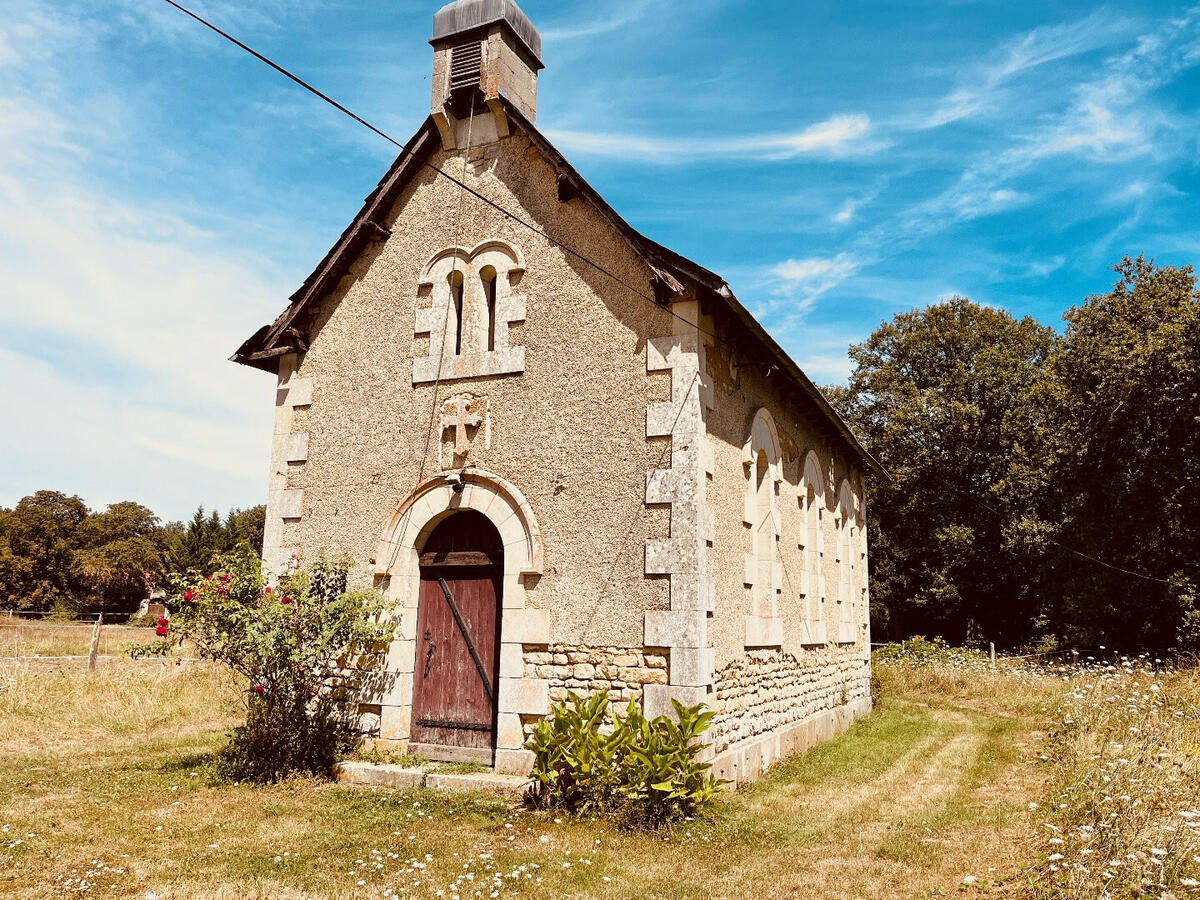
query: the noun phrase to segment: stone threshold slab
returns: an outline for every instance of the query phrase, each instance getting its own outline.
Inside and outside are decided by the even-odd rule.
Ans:
[[[337,778],[339,783],[351,786],[380,787],[395,789],[427,789],[457,792],[476,792],[521,797],[531,780],[527,777],[486,772],[455,774],[403,766],[362,762],[344,762],[337,767]]]

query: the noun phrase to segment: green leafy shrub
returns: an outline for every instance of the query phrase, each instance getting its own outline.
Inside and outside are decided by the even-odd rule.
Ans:
[[[390,637],[390,629],[372,622],[384,609],[378,593],[347,590],[348,559],[324,559],[282,580],[275,589],[265,584],[258,556],[244,549],[218,559],[216,573],[200,580],[178,579],[171,607],[175,611],[169,627],[194,643],[200,656],[221,662],[247,679],[245,724],[234,729],[220,759],[220,770],[225,777],[267,782],[298,772],[331,777],[337,761],[358,743],[349,713],[335,701],[331,676],[350,656],[371,652]]]
[[[897,665],[905,665],[919,667],[947,667],[971,670],[988,668],[990,664],[988,653],[981,650],[949,646],[940,636],[929,639],[919,635],[902,642],[887,644],[874,651],[873,658],[876,662]]]
[[[698,740],[714,716],[701,705],[686,707],[673,700],[678,722],[664,716],[649,721],[632,700],[623,715],[614,715],[611,730],[605,730],[608,695],[604,692],[585,698],[572,693],[536,726],[526,747],[534,752],[533,783],[526,801],[536,808],[559,810],[575,816],[607,816],[630,828],[660,829],[678,821],[710,811],[721,783],[711,775],[710,765],[697,758],[707,746]]]
[[[162,640],[130,645],[124,648],[124,653],[131,659],[166,658],[173,646],[171,642]]]

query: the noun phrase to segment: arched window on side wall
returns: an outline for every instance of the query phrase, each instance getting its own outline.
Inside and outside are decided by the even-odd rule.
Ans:
[[[806,457],[798,497],[802,515],[802,531],[799,544],[802,561],[801,590],[804,596],[806,623],[808,627],[807,644],[822,644],[836,637],[838,626],[836,620],[830,626],[830,612],[827,607],[824,572],[824,545],[822,533],[825,500],[824,477],[820,461],[815,452],[810,451]]]
[[[782,642],[782,620],[779,616],[779,595],[782,588],[782,567],[779,560],[779,546],[781,523],[777,499],[782,477],[781,445],[773,418],[766,409],[759,409],[752,422],[750,436],[742,451],[747,481],[744,503],[743,523],[750,528],[749,552],[744,557],[744,583],[751,591],[751,608],[746,620],[745,647],[781,646]]]
[[[855,584],[855,558],[856,552],[854,499],[848,480],[843,479],[839,492],[837,514],[837,559],[839,578],[838,594],[839,618],[838,634],[835,639],[840,643],[852,643],[857,639]]]

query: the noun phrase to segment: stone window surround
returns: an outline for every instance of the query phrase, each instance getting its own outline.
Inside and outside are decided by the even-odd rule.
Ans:
[[[783,621],[779,614],[779,598],[783,584],[783,572],[779,554],[779,544],[782,529],[778,498],[779,488],[783,482],[782,445],[774,418],[766,408],[759,408],[752,421],[749,438],[743,448],[743,465],[746,470],[747,485],[744,497],[743,523],[750,527],[750,552],[745,554],[743,583],[750,589],[753,600],[752,613],[746,617],[745,647],[780,647],[783,642]],[[761,557],[762,546],[759,529],[769,529],[769,584],[759,584],[765,562]],[[766,484],[759,488],[757,470],[760,455],[765,456],[767,463]],[[760,490],[767,490],[768,508],[766,521],[759,521],[761,510]]]
[[[822,514],[825,506],[825,481],[820,460],[815,451],[810,450],[806,455],[800,483],[798,487],[798,500],[803,517],[804,540],[802,545],[804,553],[800,588],[806,604],[804,645],[823,645],[829,641],[828,613],[825,578],[823,567],[824,541]],[[812,505],[807,504],[810,487],[813,493]]]
[[[502,239],[490,238],[470,249],[458,246],[446,248],[433,255],[421,272],[419,286],[431,290],[431,306],[416,309],[414,331],[416,338],[428,337],[427,355],[413,360],[413,384],[486,376],[523,373],[525,366],[525,347],[510,345],[510,325],[526,319],[527,301],[526,295],[513,292],[526,270],[525,260],[519,248]],[[454,271],[462,273],[466,292],[463,315],[464,334],[459,355],[454,352],[457,327],[450,328],[452,302],[450,278]],[[477,292],[482,290],[482,271],[489,267],[495,271],[496,293],[493,334],[494,349],[488,350],[486,343],[488,327],[486,304]]]
[[[838,643],[855,643],[858,637],[859,625],[859,601],[855,596],[857,567],[854,558],[857,551],[858,536],[862,523],[858,513],[861,508],[848,478],[842,478],[837,496],[836,541],[837,562],[839,570],[839,580],[837,600],[839,611],[836,639]]]
[[[438,523],[457,510],[473,509],[485,515],[499,531],[504,547],[501,606],[501,640],[495,770],[503,773],[526,774],[532,764],[532,754],[526,750],[521,716],[544,716],[550,712],[548,680],[525,678],[524,657],[527,646],[543,646],[550,643],[549,611],[527,608],[526,597],[543,569],[543,543],[535,515],[521,492],[503,477],[471,466],[457,472],[465,484],[464,491],[455,495],[443,472],[426,480],[399,504],[381,534],[372,563],[374,575],[389,577],[386,594],[398,609],[398,638],[390,645],[385,669],[395,677],[377,696],[363,696],[360,702],[381,705],[380,739],[405,742],[410,736],[420,580],[419,549]]]

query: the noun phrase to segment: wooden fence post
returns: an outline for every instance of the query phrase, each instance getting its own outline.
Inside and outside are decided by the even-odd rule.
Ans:
[[[102,611],[98,616],[92,634],[88,665],[89,671],[95,670],[102,624],[103,615]]]
[[[989,643],[990,664],[992,669],[996,669],[996,653],[994,641]]]

